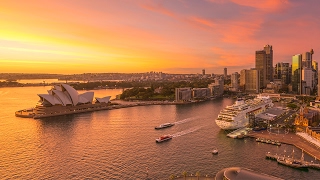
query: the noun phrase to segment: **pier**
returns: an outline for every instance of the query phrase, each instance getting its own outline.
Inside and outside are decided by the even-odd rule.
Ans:
[[[290,160],[292,162],[299,162],[306,166],[306,167],[311,168],[317,169],[320,170],[320,164],[315,163],[311,162],[305,161],[302,159],[294,159],[289,157],[285,157],[285,155],[272,154],[269,152],[266,153],[266,158],[268,159],[277,160],[282,158]]]
[[[283,144],[287,144],[292,145],[298,148],[303,150],[303,151],[311,156],[317,158],[315,159],[320,159],[320,147],[319,147],[296,134],[294,133],[283,134],[279,134],[269,133],[269,132],[265,130],[263,131],[256,132],[252,131],[247,134],[248,137],[258,138],[271,139],[277,141],[278,141]]]

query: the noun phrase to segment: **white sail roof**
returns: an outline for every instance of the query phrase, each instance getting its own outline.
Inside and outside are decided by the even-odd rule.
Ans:
[[[102,102],[106,103],[110,102],[110,100],[111,96],[105,96],[107,97],[99,98],[97,97],[95,98],[97,102],[102,103]]]
[[[61,84],[59,87],[59,85],[55,85],[51,90],[48,90],[48,94],[38,94],[43,104],[59,105],[68,106],[66,105],[71,105],[75,106],[79,104],[92,103],[94,95],[94,92],[86,92],[82,94],[78,94],[78,93],[74,88],[69,85],[65,84]],[[110,100],[111,96],[105,96],[107,97],[100,98],[96,98],[97,102],[103,102],[108,103]]]

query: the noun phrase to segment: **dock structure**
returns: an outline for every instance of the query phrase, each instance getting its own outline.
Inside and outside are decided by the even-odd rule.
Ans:
[[[319,164],[312,162],[305,161],[302,159],[296,159],[289,157],[285,157],[285,155],[271,154],[273,153],[267,152],[266,154],[266,158],[269,159],[275,160],[282,159],[287,159],[291,161],[292,162],[298,162],[304,165],[309,168],[318,169],[320,170],[320,164]]]
[[[280,146],[281,144],[279,141],[267,139],[261,138],[256,138],[256,142],[260,142],[264,143],[269,144]]]
[[[317,159],[320,159],[320,148],[313,143],[311,143],[305,139],[299,136],[294,133],[282,134],[269,134],[265,129],[264,131],[254,132],[252,131],[247,134],[248,137],[258,138],[271,139],[278,141],[282,144],[287,144],[292,145],[302,150],[304,150],[304,152]]]

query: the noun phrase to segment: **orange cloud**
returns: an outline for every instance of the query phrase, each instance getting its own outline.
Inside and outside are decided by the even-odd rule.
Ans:
[[[231,0],[232,2],[242,6],[246,6],[251,7],[264,11],[277,11],[282,9],[288,6],[289,2],[288,0]]]
[[[158,3],[158,4],[153,3],[150,3],[146,4],[140,4],[141,7],[147,10],[148,10],[160,13],[161,14],[162,14],[172,17],[176,17],[175,13],[172,13],[174,12],[168,10],[168,9],[163,7],[162,5]]]

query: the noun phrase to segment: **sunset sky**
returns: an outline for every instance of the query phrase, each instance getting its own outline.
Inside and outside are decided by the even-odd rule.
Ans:
[[[59,73],[63,74],[116,72],[123,73],[155,71],[161,71],[165,73],[200,73],[203,68],[208,73],[221,74],[224,67],[228,67],[228,73],[254,67],[256,50],[263,49],[264,45],[269,44],[273,46],[274,54],[274,64],[278,62],[291,62],[292,55],[306,52],[313,48],[315,53],[312,59],[320,61],[320,0],[153,0],[11,0],[2,0],[0,4],[0,72],[33,73]]]

